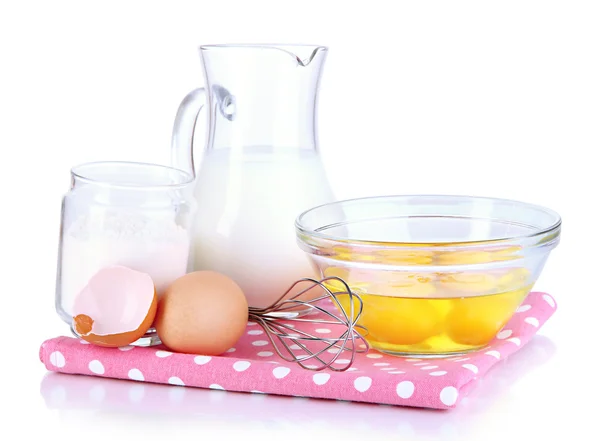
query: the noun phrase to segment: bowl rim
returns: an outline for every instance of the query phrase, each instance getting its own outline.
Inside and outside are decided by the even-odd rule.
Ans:
[[[531,240],[559,230],[562,224],[562,219],[558,212],[544,206],[513,199],[496,197],[453,194],[391,194],[387,195],[366,196],[339,200],[315,206],[305,210],[298,215],[295,220],[295,226],[297,233],[328,241],[350,244],[373,246],[392,246],[396,248],[407,247],[464,247],[493,244],[500,244],[522,240]],[[508,203],[526,208],[538,210],[553,217],[554,221],[549,226],[539,229],[532,233],[492,239],[468,240],[437,242],[404,242],[358,239],[328,234],[305,227],[302,222],[303,218],[310,213],[325,207],[340,206],[348,203],[405,199],[409,198],[430,199],[450,198],[468,200]]]

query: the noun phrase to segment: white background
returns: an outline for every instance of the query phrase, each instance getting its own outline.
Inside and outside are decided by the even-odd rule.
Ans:
[[[232,434],[297,437],[304,433],[317,439],[376,439],[380,436],[414,439],[504,439],[598,431],[589,416],[599,401],[597,325],[600,314],[598,279],[598,150],[600,139],[600,10],[597,2],[571,1],[360,1],[87,1],[1,1],[0,6],[0,126],[2,226],[1,387],[0,439],[19,439],[30,434],[49,439],[186,439],[184,435],[219,437]],[[482,385],[478,405],[441,413],[398,408],[268,397],[256,397],[198,390],[186,391],[188,404],[175,410],[168,405],[168,388],[160,389],[158,412],[141,404],[122,408],[67,402],[40,390],[46,372],[36,353],[42,340],[67,332],[54,310],[54,287],[61,196],[69,187],[69,168],[79,162],[120,159],[168,163],[172,122],[182,96],[203,82],[196,48],[201,43],[319,43],[331,48],[323,75],[319,107],[319,136],[322,155],[338,198],[397,193],[445,193],[507,197],[548,206],[563,215],[563,240],[551,257],[535,289],[553,293],[559,309],[530,346]],[[83,378],[60,378],[58,388],[125,387],[123,383]]]

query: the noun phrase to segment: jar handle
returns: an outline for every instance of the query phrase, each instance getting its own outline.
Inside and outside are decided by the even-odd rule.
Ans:
[[[206,104],[206,92],[204,88],[197,88],[186,95],[178,108],[174,123],[171,145],[171,163],[173,167],[177,168],[189,173],[195,178],[196,174],[194,165],[193,152],[194,134],[199,114]]]

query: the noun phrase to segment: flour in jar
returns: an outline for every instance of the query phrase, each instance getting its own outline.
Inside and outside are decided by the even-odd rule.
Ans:
[[[172,282],[187,272],[190,240],[188,232],[176,223],[172,217],[152,217],[118,211],[108,214],[104,211],[95,216],[89,213],[76,219],[63,234],[60,270],[60,306],[61,313],[71,317],[74,300],[88,282],[90,278],[102,268],[113,265],[120,265],[149,274],[153,280],[159,297]]]

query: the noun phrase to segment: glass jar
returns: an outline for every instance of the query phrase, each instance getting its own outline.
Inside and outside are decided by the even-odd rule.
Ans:
[[[72,327],[72,310],[74,300],[95,274],[104,267],[119,265],[146,273],[153,279],[159,299],[173,281],[188,272],[190,267],[190,228],[197,207],[192,194],[193,177],[186,172],[174,168],[151,164],[128,162],[97,162],[82,164],[71,169],[71,190],[63,197],[55,300],[58,315]],[[150,345],[160,343],[152,327],[145,337],[133,344]]]

